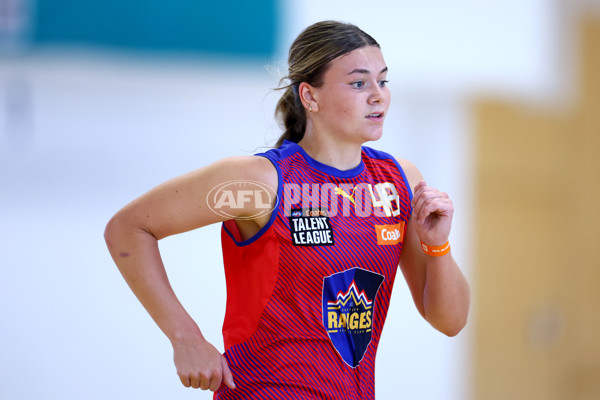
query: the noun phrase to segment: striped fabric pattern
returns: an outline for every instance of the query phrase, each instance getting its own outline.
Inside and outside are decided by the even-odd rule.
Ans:
[[[272,161],[279,173],[278,206],[266,228],[259,232],[260,237],[241,242],[224,223],[222,236],[228,295],[232,290],[239,291],[248,299],[245,303],[228,304],[223,332],[226,345],[226,356],[238,389],[232,391],[223,385],[215,394],[214,399],[375,399],[374,371],[376,351],[385,320],[402,247],[402,242],[391,245],[378,244],[376,226],[404,226],[410,215],[411,192],[403,172],[396,161],[386,153],[363,147],[361,164],[350,171],[341,171],[320,163],[310,157],[295,143],[287,142],[279,148],[260,154]],[[331,197],[327,197],[328,203],[319,205],[330,210],[327,223],[333,236],[333,245],[298,245],[293,237],[292,217],[285,210],[285,185],[296,184],[298,188],[307,183],[318,190],[326,183],[345,190],[335,195],[340,206],[345,197],[368,208],[375,202],[367,189],[386,182],[393,184],[398,196],[393,206],[399,213],[394,216],[371,212],[368,216],[358,215],[352,203],[345,216],[340,207],[336,216],[331,213]],[[357,315],[333,315],[333,319],[327,320],[327,308],[323,304],[334,304],[336,298],[324,299],[325,280],[332,276],[352,274],[358,268],[363,276],[384,276],[373,297],[357,292],[363,290],[361,282],[339,287],[339,295],[348,297],[352,289],[361,300],[350,309]],[[349,346],[350,351],[360,352],[350,335],[344,334],[354,325],[352,332],[368,343],[364,352],[358,355],[358,365],[354,366],[340,354],[339,347]],[[248,321],[246,307],[256,310],[257,319]],[[370,314],[361,315],[359,307],[372,307]],[[251,278],[235,271],[256,271]],[[242,333],[234,327],[246,326]],[[357,186],[365,190],[351,192]],[[300,203],[290,208],[302,208]]]

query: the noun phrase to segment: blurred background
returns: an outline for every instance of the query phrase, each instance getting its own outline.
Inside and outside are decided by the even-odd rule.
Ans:
[[[286,52],[296,35],[312,22],[331,18],[356,24],[379,40],[387,62],[393,99],[383,139],[370,145],[414,162],[431,185],[449,193],[455,204],[452,252],[471,284],[473,293],[470,323],[456,338],[448,338],[431,328],[419,315],[400,274],[377,357],[376,388],[378,399],[600,399],[600,290],[600,266],[596,258],[600,164],[600,6],[599,0],[381,1],[288,0],[232,1],[0,0],[0,399],[118,399],[211,398],[211,394],[184,388],[176,376],[170,344],[129,290],[112,261],[103,241],[104,225],[120,207],[161,182],[227,156],[252,154],[273,145],[281,132],[273,118],[279,80],[286,72]],[[223,351],[221,330],[226,298],[218,225],[161,240],[160,246],[171,282],[184,305],[213,344]]]

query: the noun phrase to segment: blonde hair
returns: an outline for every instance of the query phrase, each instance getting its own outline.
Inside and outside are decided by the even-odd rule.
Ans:
[[[322,84],[321,79],[331,61],[354,50],[367,46],[381,47],[372,37],[354,25],[335,21],[322,21],[309,26],[298,36],[290,47],[288,61],[288,75],[281,80],[279,90],[285,90],[275,109],[275,117],[284,131],[274,147],[279,147],[285,139],[297,143],[303,138],[306,127],[306,114],[298,94],[299,83],[305,82],[313,86],[318,87]]]

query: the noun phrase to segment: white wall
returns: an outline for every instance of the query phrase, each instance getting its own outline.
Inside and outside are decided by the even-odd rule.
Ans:
[[[105,248],[102,235],[105,223],[121,206],[158,183],[228,155],[251,154],[261,145],[270,145],[279,133],[271,117],[277,95],[269,92],[279,79],[262,66],[221,63],[197,59],[175,61],[128,55],[53,52],[0,60],[0,302],[2,354],[0,358],[0,398],[5,399],[119,399],[210,398],[209,394],[182,388],[174,371],[170,345],[127,288]],[[311,22],[328,18],[354,22],[380,41],[389,67],[393,100],[383,140],[371,145],[415,162],[430,183],[450,193],[457,207],[452,237],[453,253],[469,277],[472,273],[471,252],[472,135],[466,100],[473,92],[494,91],[517,96],[532,96],[552,89],[558,66],[550,61],[556,55],[547,38],[556,35],[555,4],[549,1],[457,1],[381,1],[371,5],[358,0],[288,2],[281,58],[296,33]],[[378,356],[376,389],[380,400],[393,398],[462,400],[469,397],[469,328],[455,338],[446,338],[421,319],[399,274]],[[163,240],[160,247],[174,288],[209,340],[222,350],[221,327],[225,298],[218,225]]]
[[[253,153],[275,129],[271,117],[276,97],[267,94],[277,81],[260,66],[207,66],[198,61],[176,65],[109,57],[41,56],[3,63],[1,78],[5,88],[21,92],[23,112],[3,113],[0,126],[11,126],[1,137],[0,168],[0,229],[2,252],[0,287],[3,350],[0,359],[0,399],[144,398],[153,399],[205,395],[182,388],[173,369],[170,346],[123,282],[106,249],[102,235],[106,222],[120,207],[158,183],[228,155]],[[163,240],[161,246],[174,287],[207,336],[222,349],[220,333],[225,297],[218,226]]]

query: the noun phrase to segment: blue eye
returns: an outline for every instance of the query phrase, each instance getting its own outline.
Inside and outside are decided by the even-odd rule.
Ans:
[[[385,87],[389,81],[387,80],[383,80],[379,82],[379,84],[381,87]]]
[[[351,85],[358,89],[362,88],[365,84],[363,81],[356,81],[358,82],[353,82]]]

